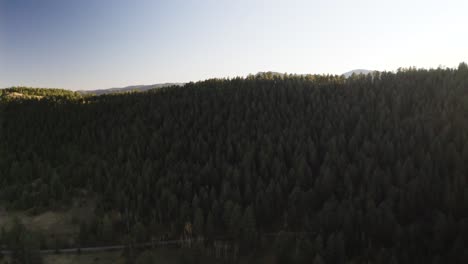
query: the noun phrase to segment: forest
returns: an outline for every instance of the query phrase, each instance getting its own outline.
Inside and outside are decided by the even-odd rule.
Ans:
[[[265,73],[229,79],[214,79],[142,92],[99,95],[83,95],[65,90],[16,87],[0,90],[0,200],[10,209],[21,210],[69,207],[77,197],[99,196],[96,218],[81,224],[80,243],[90,245],[131,236],[141,242],[148,241],[152,235],[163,230],[171,236],[178,236],[188,222],[193,228],[193,235],[209,239],[226,238],[238,243],[241,254],[247,255],[262,251],[269,240],[279,263],[381,263],[385,264],[408,263],[468,263],[468,100],[468,65],[462,62],[457,69],[400,69],[396,72],[376,72],[348,77],[333,75],[298,75]]]

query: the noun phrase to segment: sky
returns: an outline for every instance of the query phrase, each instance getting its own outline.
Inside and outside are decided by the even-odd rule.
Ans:
[[[242,76],[261,71],[274,71],[292,73],[323,73],[340,74],[353,69],[390,70],[410,66],[432,68],[440,66],[455,67],[462,61],[468,62],[468,0],[396,0],[392,1],[368,0],[307,0],[269,1],[251,0],[75,0],[0,0],[0,87],[22,86],[63,88],[75,90],[98,89],[144,84],[197,81],[206,79]]]

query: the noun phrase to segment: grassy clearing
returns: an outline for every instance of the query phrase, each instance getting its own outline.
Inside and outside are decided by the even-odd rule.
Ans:
[[[80,207],[76,207],[66,210],[48,211],[37,214],[33,214],[26,211],[8,211],[0,209],[0,227],[9,228],[14,218],[18,218],[26,227],[32,231],[36,231],[51,234],[67,234],[76,233],[78,230],[78,224],[80,219],[85,219],[92,215],[94,207],[88,204],[88,205]]]
[[[3,227],[8,230],[13,222],[13,219],[17,218],[30,230],[35,232],[39,232],[44,234],[63,235],[68,235],[75,234],[78,230],[78,225],[74,224],[69,213],[65,211],[63,212],[53,212],[49,211],[36,215],[30,215],[23,211],[11,211],[9,212],[4,212],[0,214],[0,227]]]
[[[53,245],[56,238],[61,240],[64,246],[73,245],[79,231],[79,222],[85,220],[90,219],[94,211],[94,202],[91,201],[71,208],[66,210],[47,211],[38,213],[34,213],[31,211],[8,211],[0,207],[0,228],[4,228],[5,230],[9,230],[15,218],[19,219],[27,229],[35,233],[42,234],[47,245]]]

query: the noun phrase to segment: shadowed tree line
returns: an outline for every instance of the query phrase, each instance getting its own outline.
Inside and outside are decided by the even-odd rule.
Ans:
[[[174,232],[181,230],[186,222],[192,223],[194,234],[209,238],[229,237],[241,242],[241,252],[251,252],[259,246],[262,234],[284,230],[274,240],[278,260],[287,263],[463,263],[468,262],[468,96],[468,66],[462,62],[457,69],[402,69],[395,73],[384,72],[349,77],[309,75],[305,76],[264,74],[226,80],[216,79],[146,92],[96,96],[62,95],[54,90],[41,92],[41,99],[21,98],[2,100],[0,107],[0,187],[1,198],[13,208],[50,207],[67,204],[84,189],[100,195],[99,211],[120,211],[120,228],[111,228],[109,236],[118,229],[141,234],[141,241],[160,225]],[[35,89],[15,88],[33,94]],[[304,232],[290,237],[287,232]]]

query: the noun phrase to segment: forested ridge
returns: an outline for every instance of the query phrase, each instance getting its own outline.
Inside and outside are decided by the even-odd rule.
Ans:
[[[100,198],[99,209],[103,214],[114,209],[122,213],[114,232],[132,232],[121,227],[131,225],[149,236],[153,226],[162,226],[175,233],[182,229],[186,222],[192,223],[194,233],[208,238],[229,237],[242,242],[241,251],[254,251],[264,235],[281,231],[275,242],[279,259],[290,263],[468,263],[468,66],[463,63],[456,69],[404,69],[394,73],[386,72],[348,77],[316,75],[305,76],[261,74],[244,78],[216,79],[144,92],[84,97],[55,90],[40,92],[41,98],[4,98],[13,91],[33,94],[37,90],[17,87],[0,93],[0,197],[10,208],[25,209],[35,207],[46,208],[69,203],[84,192],[97,194]],[[304,233],[290,238],[286,232]]]

